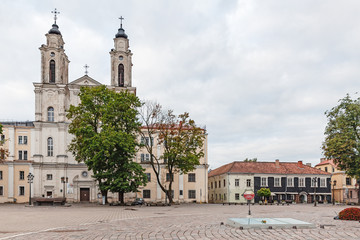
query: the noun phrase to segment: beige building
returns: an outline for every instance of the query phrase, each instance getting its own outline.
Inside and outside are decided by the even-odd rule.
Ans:
[[[101,196],[96,183],[92,177],[85,164],[77,162],[72,154],[66,150],[73,137],[67,132],[70,122],[66,117],[66,110],[72,105],[77,105],[79,101],[80,86],[100,86],[100,83],[88,76],[86,71],[84,76],[69,82],[68,75],[69,59],[65,52],[64,41],[56,21],[46,35],[46,43],[39,48],[41,53],[41,77],[39,82],[33,83],[35,95],[35,121],[23,126],[12,124],[4,126],[4,135],[8,140],[4,148],[9,149],[9,157],[0,167],[0,202],[27,202],[29,196],[27,176],[30,172],[34,175],[32,197],[66,197],[68,202],[94,202],[101,201]],[[128,37],[121,25],[114,39],[114,48],[110,50],[111,76],[109,88],[118,91],[126,90],[136,94],[136,88],[132,86],[132,54],[130,50]],[[175,181],[173,185],[174,193],[174,200],[180,202],[207,202],[207,142],[204,143],[205,155],[200,164],[193,172],[186,174],[178,174],[174,176]],[[150,182],[137,193],[126,194],[125,198],[128,202],[136,197],[142,197],[147,201],[165,201],[166,197],[157,184],[155,175],[146,160],[146,155],[143,151],[139,153],[134,161],[138,161],[146,169]],[[166,171],[162,165],[161,178],[166,184]],[[109,201],[116,201],[118,195],[109,193]]]
[[[350,177],[346,175],[345,171],[340,170],[337,166],[332,160],[328,160],[323,158],[315,167],[319,169],[332,174],[331,181],[332,186],[331,186],[333,198],[334,198],[335,202],[344,203],[358,203],[358,188],[356,183],[356,179]]]
[[[5,159],[5,161],[0,164],[0,203],[11,202],[25,203],[29,201],[29,184],[27,178],[29,172],[32,172],[32,162],[31,155],[32,151],[31,140],[32,140],[34,127],[32,122],[2,122],[3,128],[3,135],[0,137],[5,140],[4,148],[8,150],[8,155]]]
[[[186,174],[176,173],[173,178],[172,188],[173,202],[192,202],[205,203],[207,202],[208,168],[207,139],[207,134],[204,143],[204,157],[200,159],[200,163],[195,170]],[[156,202],[163,201],[166,197],[164,193],[157,182],[156,176],[151,166],[148,162],[151,158],[144,148],[137,153],[136,161],[141,164],[144,169],[146,169],[146,173],[149,181],[146,186],[142,187],[138,197],[142,197],[146,202]],[[169,187],[170,176],[166,168],[166,164],[161,164],[160,178],[163,186]],[[158,158],[163,152],[162,144],[157,144],[157,140],[155,137],[154,141],[154,145],[157,149]]]

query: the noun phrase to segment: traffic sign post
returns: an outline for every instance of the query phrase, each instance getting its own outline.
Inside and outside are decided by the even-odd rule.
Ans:
[[[249,206],[249,215],[251,215],[250,204],[251,206],[251,201],[254,197],[255,195],[253,191],[248,190],[246,191],[245,191],[243,195],[246,200],[247,198],[247,202]]]

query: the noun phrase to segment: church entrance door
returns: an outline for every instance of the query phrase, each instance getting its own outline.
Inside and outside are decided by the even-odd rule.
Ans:
[[[88,188],[80,188],[80,202],[89,202],[90,200],[90,189]]]

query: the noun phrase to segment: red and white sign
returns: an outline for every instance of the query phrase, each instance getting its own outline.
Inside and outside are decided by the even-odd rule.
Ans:
[[[252,200],[254,197],[255,196],[254,192],[250,191],[245,191],[243,195],[246,200]]]

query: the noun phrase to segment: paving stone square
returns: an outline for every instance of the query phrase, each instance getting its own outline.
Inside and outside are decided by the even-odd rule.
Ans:
[[[281,205],[251,205],[252,218],[292,218],[313,223],[317,226],[313,229],[247,229],[241,230],[226,225],[227,218],[237,217],[247,217],[249,207],[245,205],[199,204],[187,204],[162,207],[138,206],[104,206],[93,204],[74,204],[69,207],[57,206],[44,206],[30,207],[25,205],[5,204],[0,206],[0,239],[100,239],[104,240],[121,239],[275,239],[360,239],[360,223],[356,221],[349,221],[333,220],[334,216],[347,206],[324,204],[315,207],[311,204]]]

